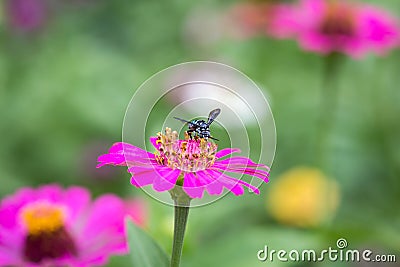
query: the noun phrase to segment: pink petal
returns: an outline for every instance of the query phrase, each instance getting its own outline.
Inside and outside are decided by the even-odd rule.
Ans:
[[[210,195],[220,195],[223,191],[223,185],[216,180],[212,178],[212,177],[208,172],[204,171],[200,171],[196,172],[196,174],[197,178],[198,177],[202,184],[206,186],[206,189]]]
[[[159,150],[159,149],[161,145],[162,144],[157,144],[157,142],[155,142],[159,139],[156,137],[150,137],[150,141],[154,147],[158,150]]]
[[[158,168],[156,173],[155,176],[153,184],[153,189],[159,192],[167,191],[168,190],[172,189],[175,185],[178,178],[181,172],[179,169],[171,169],[166,167],[164,168]]]
[[[256,194],[260,194],[260,192],[258,188],[242,180],[240,180],[227,176],[227,178],[229,178],[233,181],[243,185],[247,187],[253,192]]]
[[[222,184],[229,190],[236,195],[242,195],[244,192],[243,188],[236,182],[232,181],[231,179],[227,179],[228,176],[224,175],[224,174],[217,171],[211,170],[206,170],[207,173],[215,179],[216,179]]]
[[[399,44],[400,32],[400,26],[399,21],[387,12],[371,6],[364,6],[360,8],[359,16],[360,24],[360,30],[363,34],[371,43],[372,48],[377,52],[380,53],[384,52],[389,49],[394,47]]]
[[[244,157],[236,156],[238,157],[233,157],[222,160],[218,160],[215,162],[219,164],[234,165],[240,165],[244,167],[248,166],[249,167],[263,167],[269,169],[269,167],[263,164],[258,164],[253,162],[251,159]]]
[[[271,35],[276,38],[287,38],[295,36],[298,32],[299,26],[299,22],[295,19],[297,19],[297,14],[296,10],[293,5],[285,4],[275,4],[271,9],[271,18],[268,25],[267,32]]]
[[[55,184],[48,184],[50,185],[45,185],[41,187],[36,190],[37,198],[40,199],[45,199],[50,200],[56,202],[60,201],[63,197],[63,190],[59,185]]]
[[[156,171],[154,168],[150,168],[136,167],[136,166],[128,169],[128,171],[132,173],[131,182],[131,184],[137,187],[140,187],[148,185],[153,183],[154,180],[157,175]]]
[[[0,265],[3,266],[17,266],[15,260],[15,255],[10,254],[9,251],[1,249],[0,250]]]
[[[99,162],[96,168],[99,168],[105,165],[126,166],[126,163],[125,158],[123,155],[119,154],[103,154],[105,155],[100,155],[97,160]]]
[[[125,201],[125,206],[127,213],[138,226],[144,227],[147,225],[148,217],[148,207],[147,203],[144,199],[138,198],[130,198]]]
[[[100,197],[93,203],[91,208],[88,212],[88,219],[86,222],[85,226],[81,232],[76,234],[76,238],[79,238],[79,245],[83,254],[81,258],[95,258],[99,255],[102,255],[104,251],[103,248],[113,251],[121,252],[127,249],[126,245],[124,223],[124,217],[126,213],[124,202],[116,196],[110,194],[108,195],[104,195]]]
[[[155,163],[155,158],[154,154],[148,152],[142,149],[127,143],[123,143],[115,143],[110,149],[108,154],[105,154],[98,157],[98,163],[97,168],[101,167],[105,165],[117,165],[121,166],[132,165],[142,165],[151,164]]]
[[[225,157],[226,156],[233,153],[240,153],[240,149],[234,148],[226,148],[224,149],[223,149],[217,152],[215,156],[217,158]]]
[[[23,260],[19,256],[16,252],[16,251],[0,248],[0,266],[21,266]]]
[[[139,154],[143,156],[146,156],[148,152],[131,144],[122,142],[118,142],[118,143],[113,144],[109,150],[109,153],[113,153],[124,154],[122,153],[128,154],[132,153],[133,154]]]
[[[72,223],[77,223],[77,221],[81,217],[88,207],[90,203],[91,197],[89,191],[86,189],[81,187],[73,186],[74,187],[69,187],[66,191],[65,189],[64,196],[62,201],[69,209],[68,220]]]
[[[222,165],[214,164],[212,168],[213,168],[224,171],[236,173],[245,174],[249,175],[254,176],[261,179],[262,180],[267,183],[268,181],[269,173],[266,171],[258,169],[244,168],[232,168]]]
[[[202,198],[204,193],[204,188],[197,180],[196,176],[191,173],[185,173],[183,186],[183,190],[192,198]]]
[[[254,193],[259,194],[260,194],[260,192],[257,187],[254,186],[246,182],[229,176],[219,172],[214,171],[214,175],[220,175],[220,178],[218,178],[219,181],[224,183],[225,186],[232,192],[236,195],[242,195],[244,192],[243,187],[240,185],[243,185],[251,189]]]
[[[132,173],[131,184],[137,187],[147,186],[145,185],[153,184],[154,190],[160,192],[172,189],[175,185],[181,171],[178,169],[173,170],[169,168],[156,165],[156,166],[143,167],[139,166],[134,166],[129,168],[128,171]]]
[[[20,208],[28,202],[36,200],[36,191],[30,188],[21,188],[13,195],[5,197],[1,202],[0,213],[0,226],[7,228],[14,228],[17,224],[17,214]]]
[[[0,226],[0,266],[18,266],[20,261],[22,261],[21,257],[20,252],[23,246],[23,242],[25,241],[25,232],[20,228],[8,229]]]

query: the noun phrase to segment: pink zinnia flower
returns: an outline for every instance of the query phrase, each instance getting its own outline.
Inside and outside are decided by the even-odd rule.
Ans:
[[[28,188],[21,189],[11,196],[6,197],[1,201],[0,212],[0,266],[88,266],[104,264],[110,255],[114,254],[127,253],[127,248],[124,228],[125,202],[113,195],[104,195],[91,202],[90,193],[86,189],[79,187],[70,187],[64,190],[57,185],[46,185],[36,189]]]
[[[7,0],[3,2],[7,5],[6,6],[7,14],[10,26],[14,29],[29,32],[38,29],[44,25],[48,17],[48,12],[49,12],[46,0]]]
[[[355,58],[359,58],[371,50],[381,54],[399,45],[400,29],[398,21],[392,17],[386,12],[375,7],[350,1],[336,0],[331,1],[317,0],[303,0],[297,5],[277,5],[274,9],[273,19],[269,25],[268,32],[273,36],[280,38],[296,38],[303,49],[323,54],[328,54],[334,52],[339,52],[347,54]]]
[[[148,185],[153,185],[154,190],[160,192],[170,190],[177,184],[182,186],[184,191],[192,198],[202,198],[205,190],[211,195],[218,195],[222,194],[224,187],[236,195],[240,195],[244,193],[243,186],[247,187],[256,194],[260,194],[258,188],[248,183],[225,174],[225,172],[245,174],[257,177],[267,183],[269,174],[267,165],[257,164],[245,157],[235,156],[224,159],[223,158],[235,152],[240,152],[239,149],[228,148],[217,151],[217,145],[202,138],[189,139],[187,135],[185,140],[179,140],[177,132],[170,129],[166,128],[165,134],[158,133],[157,137],[151,137],[150,140],[156,150],[155,154],[146,151],[127,143],[116,143],[110,149],[108,154],[103,155],[98,158],[99,163],[98,167],[109,164],[114,165],[129,166],[128,170],[132,175],[131,184],[137,187],[142,187]]]
[[[263,33],[269,22],[270,14],[270,7],[273,6],[269,3],[239,3],[231,8],[228,12],[227,17],[228,23],[234,27],[230,27],[233,34],[237,37],[251,37],[258,34]]]

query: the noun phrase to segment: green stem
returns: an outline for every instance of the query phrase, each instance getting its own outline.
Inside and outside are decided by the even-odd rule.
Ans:
[[[174,233],[172,253],[171,260],[171,267],[179,267],[181,258],[184,240],[184,236],[189,214],[190,204],[190,199],[187,195],[182,189],[182,187],[177,185],[170,192],[171,196],[174,201],[175,205],[174,210]]]
[[[183,207],[175,206],[175,212],[174,233],[173,246],[172,250],[171,263],[171,267],[179,267],[183,247],[185,230],[188,216],[189,212],[189,207]]]
[[[331,132],[334,119],[334,115],[336,110],[338,97],[337,78],[338,69],[342,59],[340,54],[333,53],[325,57],[323,73],[323,78],[321,95],[319,116],[318,120],[317,145],[316,157],[317,163],[321,168],[326,168],[327,162],[326,154],[327,145],[328,147],[329,133]]]

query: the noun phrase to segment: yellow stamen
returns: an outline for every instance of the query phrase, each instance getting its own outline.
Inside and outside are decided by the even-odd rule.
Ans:
[[[157,141],[160,145],[156,153],[155,158],[159,165],[166,165],[173,169],[179,169],[188,172],[193,172],[204,169],[213,165],[215,160],[215,154],[217,150],[217,146],[215,143],[209,142],[203,138],[194,138],[196,139],[185,138],[185,140],[179,140],[178,132],[173,131],[169,128],[165,128],[165,135],[159,132],[157,135]]]
[[[31,235],[39,234],[45,232],[52,232],[58,230],[64,226],[65,217],[65,213],[62,206],[47,202],[48,201],[42,201],[38,202],[32,203],[22,209],[21,214],[22,221]]]

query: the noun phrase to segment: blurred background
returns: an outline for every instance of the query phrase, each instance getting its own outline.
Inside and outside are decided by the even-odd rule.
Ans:
[[[400,261],[400,89],[400,50],[395,49],[383,55],[369,54],[359,60],[343,55],[330,83],[335,93],[329,96],[333,108],[325,112],[321,105],[325,81],[327,56],[301,50],[295,40],[280,40],[265,34],[255,34],[241,24],[240,19],[230,17],[233,11],[245,3],[231,0],[218,1],[38,0],[2,0],[0,8],[0,132],[1,139],[0,160],[1,198],[21,187],[52,183],[84,185],[96,196],[109,191],[125,198],[137,197],[147,202],[148,215],[146,229],[169,253],[171,249],[173,211],[171,207],[163,205],[131,186],[125,168],[95,168],[98,154],[105,153],[112,143],[120,141],[124,112],[135,90],[150,76],[168,66],[192,60],[210,60],[228,64],[242,71],[257,83],[268,97],[277,127],[277,148],[269,183],[261,187],[262,195],[228,196],[211,205],[191,210],[182,266],[301,266],[375,266],[356,263],[336,262],[305,263],[257,261],[257,251],[267,245],[272,249],[324,249],[335,246],[337,238],[346,238],[350,248],[368,248],[377,253],[396,254]],[[367,1],[390,11],[394,17],[400,17],[400,4],[397,0]],[[108,266],[130,266],[129,258],[114,257]],[[318,145],[322,129],[324,137],[322,148]],[[155,129],[160,129],[157,120],[149,124]]]

